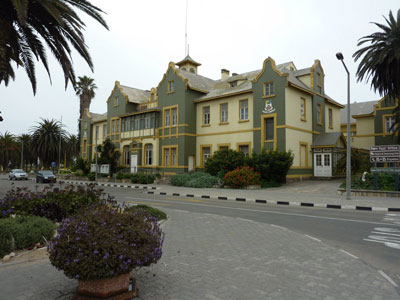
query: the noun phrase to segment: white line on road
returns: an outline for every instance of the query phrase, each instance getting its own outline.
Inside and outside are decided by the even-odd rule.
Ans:
[[[340,251],[348,255],[353,258],[358,259],[360,259],[358,257],[346,251],[347,250],[340,249]]]
[[[280,229],[287,230],[287,228],[277,225],[273,224],[269,224],[273,227],[275,227]]]
[[[322,241],[318,239],[309,235],[304,234],[306,235],[305,236],[311,239],[316,241],[320,242]]]
[[[178,203],[178,204],[195,206],[208,207],[224,209],[236,210],[243,211],[247,211],[263,213],[271,214],[284,215],[296,216],[303,217],[328,220],[343,221],[359,223],[379,225],[392,226],[400,227],[400,225],[388,223],[375,222],[365,221],[360,220],[348,219],[329,217],[316,216],[304,214],[290,213],[279,212],[273,211],[264,210],[248,209],[244,208],[228,207],[213,205],[193,203],[188,203],[183,201]],[[142,198],[128,197],[124,197],[133,200],[150,201],[156,201],[161,202],[172,203],[177,204],[177,202],[173,201],[157,199]]]
[[[389,282],[395,287],[399,287],[398,286],[387,274],[380,270],[377,271]]]
[[[236,219],[244,221],[246,221],[250,222],[255,223],[253,220],[242,218],[239,217],[237,218]]]

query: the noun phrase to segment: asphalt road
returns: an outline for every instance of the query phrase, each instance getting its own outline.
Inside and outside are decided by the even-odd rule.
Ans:
[[[400,296],[400,266],[399,262],[400,254],[400,213],[352,211],[342,210],[278,206],[255,203],[245,203],[229,201],[176,197],[145,194],[144,190],[139,190],[120,188],[107,188],[103,191],[114,196],[120,203],[125,202],[129,204],[146,204],[161,208],[166,207],[171,209],[228,216],[276,225],[300,233],[305,234],[322,242],[335,247],[351,256],[361,260],[382,273],[397,289]],[[44,184],[37,184],[33,181],[17,182],[10,182],[3,177],[0,181],[0,195],[13,186],[26,186],[43,188]]]

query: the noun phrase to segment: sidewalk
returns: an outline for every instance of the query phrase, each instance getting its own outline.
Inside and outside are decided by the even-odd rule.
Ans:
[[[324,299],[328,300],[343,299],[380,299],[384,300],[399,299],[396,289],[375,270],[360,261],[341,251],[314,240],[304,235],[270,225],[237,218],[218,216],[165,209],[170,219],[162,226],[166,234],[162,258],[157,264],[134,273],[139,291],[139,299],[163,300],[168,299],[180,300],[195,299],[239,299],[280,299],[294,300]],[[37,299],[49,300],[56,299],[64,300],[73,298],[76,287],[76,281],[67,279],[62,273],[51,266],[48,259],[23,264],[6,266],[0,266],[0,299],[30,300]]]
[[[241,201],[255,202],[267,204],[312,207],[339,209],[386,211],[400,211],[400,198],[391,197],[351,196],[351,200],[346,200],[345,195],[339,196],[337,190],[343,180],[334,180],[330,181],[320,180],[308,180],[308,181],[289,183],[277,188],[273,188],[253,190],[228,189],[212,188],[188,188],[162,184],[158,185],[121,184],[107,183],[101,183],[100,186],[108,186],[123,187],[137,189],[144,189],[149,194],[186,197],[207,198],[211,199]],[[89,182],[65,181],[66,183],[79,184],[86,184]]]

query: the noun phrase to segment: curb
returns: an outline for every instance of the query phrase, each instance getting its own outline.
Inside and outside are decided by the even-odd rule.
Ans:
[[[185,197],[206,199],[231,201],[244,202],[251,202],[263,204],[271,204],[284,206],[307,207],[311,207],[333,209],[355,210],[366,211],[394,212],[400,212],[400,207],[398,208],[375,207],[371,206],[349,205],[334,204],[318,203],[306,202],[286,201],[282,201],[259,199],[237,197],[217,196],[194,194],[183,194],[174,192],[172,193],[153,191],[147,191],[147,194],[180,197]]]
[[[90,182],[84,181],[61,181],[64,183],[70,184],[83,185],[94,184],[97,186],[116,187],[125,188],[140,189],[149,190],[153,190],[160,189],[154,186],[136,185],[119,184],[113,183],[97,183],[89,181]],[[59,180],[58,184],[60,182]]]

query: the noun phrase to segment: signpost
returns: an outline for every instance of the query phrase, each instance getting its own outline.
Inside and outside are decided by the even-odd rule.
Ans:
[[[377,183],[378,175],[377,177],[378,172],[395,173],[396,177],[396,191],[400,190],[399,189],[399,178],[400,168],[398,168],[398,164],[400,161],[400,145],[383,145],[379,146],[371,146],[370,151],[370,163],[374,163],[374,167],[370,169],[374,175],[374,189],[377,190]],[[375,166],[378,163],[396,163],[396,167],[384,167],[384,168]]]

